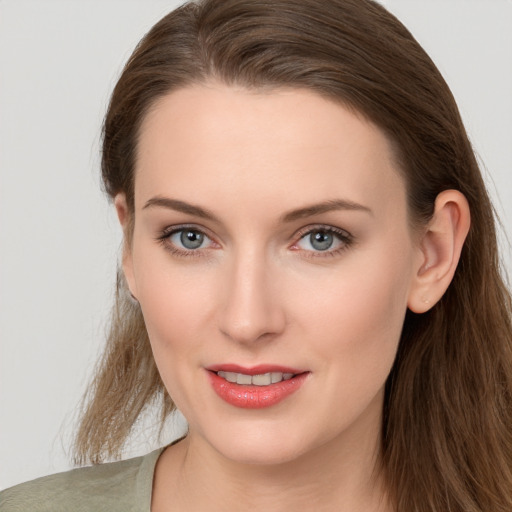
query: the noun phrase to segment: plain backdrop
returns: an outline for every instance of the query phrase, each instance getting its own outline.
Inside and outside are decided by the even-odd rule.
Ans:
[[[0,488],[71,467],[67,451],[73,431],[76,407],[102,345],[112,296],[115,268],[119,256],[120,232],[111,207],[99,189],[99,138],[102,119],[111,90],[122,67],[138,40],[158,19],[181,2],[168,0],[0,0]],[[504,225],[502,235],[512,232],[512,4],[511,0],[388,0],[382,2],[404,22],[434,59],[454,92]],[[149,424],[143,423],[125,456],[147,452],[158,444]],[[503,242],[503,258],[508,270],[512,269],[510,249]],[[184,426],[179,418],[166,435],[173,436]]]

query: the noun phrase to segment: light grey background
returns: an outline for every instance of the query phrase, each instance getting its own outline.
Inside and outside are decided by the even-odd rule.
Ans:
[[[164,14],[181,2],[166,0],[2,0],[0,8],[0,489],[35,477],[70,468],[66,452],[73,430],[74,412],[101,347],[112,296],[114,273],[119,251],[120,231],[112,210],[100,191],[98,148],[101,122],[111,90],[122,66],[141,36]],[[409,27],[437,63],[455,94],[475,147],[485,167],[487,179],[506,232],[512,232],[512,2],[508,0],[388,0],[383,2]],[[148,452],[157,443],[144,422],[126,455]],[[505,247],[503,260],[511,271],[511,251]]]

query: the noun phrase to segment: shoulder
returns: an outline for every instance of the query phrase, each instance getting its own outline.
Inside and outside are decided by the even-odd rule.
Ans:
[[[147,455],[123,461],[90,466],[48,476],[15,486],[0,492],[0,512],[64,512],[131,511],[149,512],[154,468],[162,448]]]

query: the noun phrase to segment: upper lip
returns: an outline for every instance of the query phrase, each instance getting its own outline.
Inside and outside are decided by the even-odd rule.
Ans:
[[[229,364],[216,364],[206,367],[206,370],[214,372],[220,372],[218,371],[238,373],[252,376],[275,372],[286,373],[297,375],[305,372],[305,370],[285,366],[270,364],[264,364],[248,367],[240,366],[242,365],[227,363]]]

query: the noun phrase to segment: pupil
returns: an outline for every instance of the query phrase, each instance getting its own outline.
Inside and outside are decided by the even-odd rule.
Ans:
[[[180,236],[180,240],[183,246],[188,249],[195,249],[201,246],[203,242],[203,238],[204,238],[202,234],[194,231],[183,231]]]
[[[333,242],[333,234],[323,231],[318,231],[310,235],[310,241],[313,248],[320,251],[324,251],[328,249],[332,246]]]

